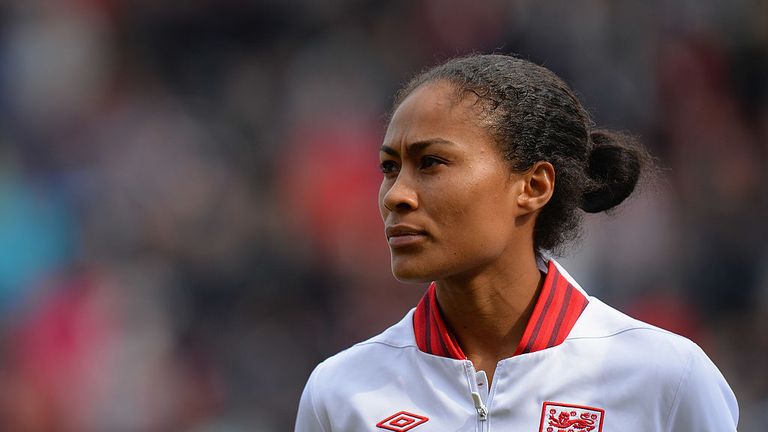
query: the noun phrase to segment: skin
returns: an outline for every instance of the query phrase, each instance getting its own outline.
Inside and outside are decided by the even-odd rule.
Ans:
[[[393,273],[398,280],[415,282],[436,281],[437,299],[444,317],[465,353],[478,370],[484,370],[491,381],[499,360],[511,357],[521,338],[544,279],[537,267],[533,243],[533,228],[538,213],[553,194],[555,175],[554,168],[548,162],[537,162],[526,172],[515,172],[503,157],[498,146],[480,122],[476,97],[470,94],[458,99],[451,83],[439,81],[425,84],[413,91],[397,108],[388,127],[380,154],[383,177],[379,195],[379,207],[387,231]]]

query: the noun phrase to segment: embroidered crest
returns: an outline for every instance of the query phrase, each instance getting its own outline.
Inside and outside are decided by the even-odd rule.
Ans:
[[[556,402],[544,402],[542,410],[542,414],[539,432],[601,432],[605,413],[603,409],[585,406],[567,404]]]
[[[426,417],[404,411],[401,411],[383,420],[376,425],[379,428],[397,432],[403,432],[408,431],[430,420]]]

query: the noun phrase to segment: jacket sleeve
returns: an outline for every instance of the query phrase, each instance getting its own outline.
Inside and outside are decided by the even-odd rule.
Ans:
[[[695,346],[678,386],[677,393],[670,411],[668,431],[681,432],[715,432],[736,431],[737,427],[739,414],[737,402],[734,394],[718,369],[697,345]]]
[[[321,421],[321,417],[318,412],[318,406],[316,405],[319,401],[315,398],[315,388],[317,385],[317,377],[319,365],[311,375],[304,389],[300,400],[295,427],[295,432],[331,432],[330,426],[325,422]]]

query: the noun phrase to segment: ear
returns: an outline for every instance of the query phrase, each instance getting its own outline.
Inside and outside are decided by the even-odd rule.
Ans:
[[[555,170],[551,163],[543,161],[538,161],[528,170],[522,174],[522,191],[517,197],[517,205],[524,214],[535,212],[544,206],[551,198],[553,194],[555,185]]]

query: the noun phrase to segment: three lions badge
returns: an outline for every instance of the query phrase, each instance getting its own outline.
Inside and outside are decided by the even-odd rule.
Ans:
[[[567,404],[547,401],[543,403],[542,414],[539,432],[602,432],[603,421],[605,414],[603,409],[585,406]]]

